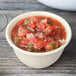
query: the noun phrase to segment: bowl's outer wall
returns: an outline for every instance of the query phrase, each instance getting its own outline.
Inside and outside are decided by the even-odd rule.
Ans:
[[[26,65],[31,67],[34,68],[43,68],[47,67],[51,65],[57,61],[61,55],[63,51],[63,49],[62,49],[55,53],[47,55],[41,56],[34,56],[25,54],[21,52],[16,49],[14,49],[15,53],[20,60],[22,62]]]

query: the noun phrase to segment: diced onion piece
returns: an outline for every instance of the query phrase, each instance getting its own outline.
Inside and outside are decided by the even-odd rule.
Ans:
[[[18,36],[21,37],[25,36],[27,33],[27,31],[25,30],[26,29],[20,26],[18,30]]]
[[[41,23],[47,23],[47,19],[43,19],[42,21],[41,19]]]
[[[44,37],[43,33],[36,33],[35,35],[36,37],[43,38]]]
[[[36,33],[35,36],[38,37],[39,35],[39,33]]]
[[[29,46],[24,45],[26,46],[22,45],[20,46],[28,48],[27,47]]]
[[[58,41],[62,44],[66,43],[65,42],[65,40],[63,39]]]
[[[28,39],[30,39],[34,37],[35,36],[31,33],[32,34],[27,34],[26,37]]]
[[[56,26],[54,27],[58,28],[60,27]]]
[[[43,33],[40,33],[39,36],[39,38],[43,38]]]

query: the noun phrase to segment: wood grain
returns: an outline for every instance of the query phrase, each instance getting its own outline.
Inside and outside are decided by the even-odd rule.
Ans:
[[[14,52],[13,51],[13,50],[8,44],[5,37],[5,29],[6,25],[2,25],[1,24],[0,29],[2,29],[2,31],[0,31],[0,76],[25,76],[26,73],[26,76],[31,76],[32,73],[32,76],[37,76],[33,74],[40,74],[40,76],[47,76],[45,75],[50,76],[52,74],[54,75],[55,74],[60,74],[57,76],[68,76],[66,75],[71,76],[69,75],[74,76],[76,73],[76,44],[75,46],[76,42],[76,12],[67,11],[63,11],[51,8],[48,7],[39,3],[35,0],[0,0],[0,13],[2,13],[7,17],[8,21],[8,22],[18,15],[19,15],[26,12],[31,11],[47,11],[52,12],[63,17],[63,18],[67,20],[70,25],[72,29],[73,36],[71,42],[64,51],[64,52],[61,57],[56,63],[49,67],[44,69],[33,69],[26,66],[22,63],[19,60],[16,56]],[[46,74],[50,74],[50,75],[48,75]]]

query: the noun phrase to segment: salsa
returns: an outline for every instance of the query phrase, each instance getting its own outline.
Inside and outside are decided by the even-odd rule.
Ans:
[[[18,47],[26,51],[35,52],[43,52],[52,51],[57,48],[65,44],[66,40],[66,31],[62,24],[58,21],[55,19],[49,17],[41,16],[34,16],[32,17],[28,17],[23,19],[18,22],[17,23],[12,30],[11,34],[11,38],[14,44]]]

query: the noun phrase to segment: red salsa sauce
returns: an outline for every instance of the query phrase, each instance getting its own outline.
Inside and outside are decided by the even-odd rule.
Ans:
[[[58,21],[55,19],[49,17],[41,16],[34,16],[32,17],[28,17],[21,20],[16,24],[12,30],[11,35],[12,40],[15,45],[20,48],[26,51],[35,52],[44,52],[51,51],[65,44],[66,40],[66,31],[62,24]]]

